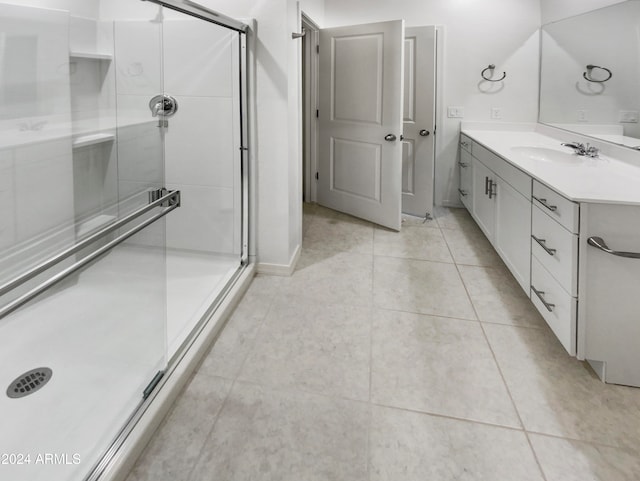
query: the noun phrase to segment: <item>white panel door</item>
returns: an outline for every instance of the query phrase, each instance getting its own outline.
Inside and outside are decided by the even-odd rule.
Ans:
[[[408,28],[405,30],[404,69],[404,105],[402,195],[402,211],[408,214],[422,217],[433,212],[435,140],[434,132],[435,122],[436,62],[436,30],[434,26]]]
[[[400,230],[401,218],[402,144],[400,140],[402,129],[403,49],[404,35],[403,20],[320,30],[320,69],[318,204],[353,215],[396,230]]]

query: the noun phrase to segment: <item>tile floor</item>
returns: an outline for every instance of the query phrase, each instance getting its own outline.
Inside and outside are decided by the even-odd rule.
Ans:
[[[292,278],[258,276],[196,374],[130,474],[129,481],[288,481],[410,481],[424,480],[523,481],[628,481],[640,479],[640,389],[602,384],[586,365],[568,356],[465,211],[440,209],[433,221],[406,218],[401,234],[319,207],[305,205],[303,253]]]

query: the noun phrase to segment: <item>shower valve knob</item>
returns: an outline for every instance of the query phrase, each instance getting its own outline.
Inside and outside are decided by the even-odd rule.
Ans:
[[[178,104],[177,100],[173,97],[169,95],[164,94],[155,96],[150,100],[149,105],[153,117],[161,116],[165,118],[173,116],[177,112],[178,108]]]

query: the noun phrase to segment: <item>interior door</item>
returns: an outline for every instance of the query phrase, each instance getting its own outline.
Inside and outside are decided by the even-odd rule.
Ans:
[[[404,51],[404,115],[402,150],[402,211],[408,214],[423,217],[433,212],[434,173],[435,141],[434,130],[435,122],[436,56],[436,26],[410,27],[405,30]]]
[[[402,20],[320,30],[319,143],[318,204],[359,217],[398,231],[401,223],[402,141],[402,112],[404,25]]]

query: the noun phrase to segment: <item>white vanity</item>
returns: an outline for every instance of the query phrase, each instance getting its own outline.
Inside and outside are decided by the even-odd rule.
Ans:
[[[640,259],[632,254],[640,252],[640,153],[605,144],[599,157],[580,156],[560,143],[576,140],[576,135],[541,125],[484,129],[472,124],[463,126],[460,138],[460,199],[569,354],[588,361],[604,381],[640,387]]]

